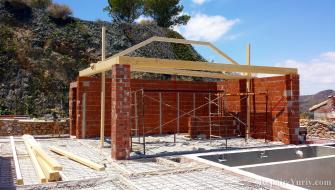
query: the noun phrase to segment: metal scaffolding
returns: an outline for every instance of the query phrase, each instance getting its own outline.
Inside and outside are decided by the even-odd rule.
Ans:
[[[268,126],[268,92],[260,93],[236,93],[234,94],[223,91],[212,91],[178,90],[146,89],[141,89],[136,91],[131,91],[132,107],[131,117],[132,129],[132,136],[136,137],[137,141],[135,143],[131,136],[131,148],[133,148],[133,144],[141,145],[143,155],[146,155],[146,137],[150,134],[154,133],[155,130],[159,130],[159,134],[164,135],[163,128],[169,124],[176,122],[176,126],[173,132],[173,143],[177,143],[176,134],[180,134],[180,118],[187,116],[195,118],[201,121],[204,121],[203,115],[197,115],[195,111],[208,107],[208,113],[209,141],[212,142],[212,138],[225,140],[226,149],[228,146],[228,140],[234,137],[261,134],[259,133],[264,133],[264,139],[267,140]],[[242,133],[240,126],[248,127],[248,124],[241,119],[236,107],[235,109],[235,113],[230,112],[226,107],[227,105],[227,98],[231,96],[240,96],[239,102],[240,101],[256,95],[262,95],[266,97],[265,106],[266,107],[265,114],[266,119],[264,132],[247,132]],[[159,106],[159,121],[156,127],[146,129],[145,122],[145,106],[144,98],[151,101],[156,102]],[[223,125],[219,119],[219,123],[215,123],[212,121],[212,117],[229,117],[233,118],[235,129],[234,136],[229,136],[228,127]],[[192,109],[187,111],[180,109],[180,94],[185,93],[192,97]],[[176,111],[176,117],[165,122],[163,122],[163,112],[162,110],[163,106],[170,108]],[[163,101],[163,93],[175,93],[176,97],[176,106]],[[206,102],[200,105],[196,106],[196,96],[200,94],[205,97]],[[219,135],[213,135],[212,133],[213,128],[219,128]],[[160,98],[155,98],[147,94],[152,93],[156,94]],[[221,132],[221,127],[223,131]]]

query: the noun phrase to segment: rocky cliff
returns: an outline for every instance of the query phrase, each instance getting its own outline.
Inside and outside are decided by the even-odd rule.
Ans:
[[[100,60],[101,26],[107,26],[107,55],[110,56],[149,38],[153,36],[161,36],[183,38],[179,34],[173,31],[150,24],[146,25],[137,24],[113,23],[98,21],[92,22],[70,17],[66,19],[56,19],[49,16],[45,9],[33,8],[28,6],[22,7],[16,7],[5,1],[0,1],[0,114],[26,114],[34,116],[41,116],[47,113],[56,112],[66,117],[68,105],[68,89],[69,83],[77,77],[79,70],[87,67],[91,63]],[[202,58],[191,46],[181,45],[173,45],[165,43],[153,43],[133,53],[132,55],[162,58],[194,60],[201,60]],[[137,74],[137,77],[161,77],[156,75],[142,74]]]

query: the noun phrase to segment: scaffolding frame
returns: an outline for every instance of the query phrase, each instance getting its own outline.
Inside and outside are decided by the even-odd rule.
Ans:
[[[245,141],[247,142],[247,136],[251,135],[264,134],[265,143],[267,142],[268,128],[268,92],[254,93],[249,92],[243,93],[226,93],[226,91],[214,91],[178,90],[154,89],[139,89],[131,92],[131,101],[135,96],[134,103],[136,100],[137,104],[132,104],[132,107],[134,107],[134,115],[131,119],[135,119],[135,127],[137,127],[135,130],[135,137],[138,137],[138,142],[133,142],[133,136],[130,134],[131,151],[133,151],[133,144],[137,144],[142,145],[143,155],[147,156],[146,155],[146,138],[149,132],[159,129],[161,134],[163,127],[170,123],[177,121],[177,124],[174,133],[173,132],[174,139],[173,143],[177,143],[176,136],[180,132],[178,123],[181,117],[188,116],[196,118],[203,121],[203,115],[195,115],[196,111],[204,107],[208,106],[209,132],[209,141],[211,145],[213,137],[226,140],[225,141],[226,150],[228,147],[228,140],[236,136],[229,136],[227,126],[224,126],[224,133],[222,136],[220,131],[218,136],[212,135],[212,129],[213,125],[211,119],[213,117],[212,108],[213,103],[217,108],[217,113],[215,113],[215,116],[228,116],[233,117],[233,121],[237,123],[236,127],[241,124],[245,126],[245,128],[250,127],[247,122],[243,122],[237,115],[237,109],[235,109],[235,115],[225,109],[227,96],[242,96],[239,101],[246,99],[251,96],[259,95],[263,95],[266,97],[265,100],[265,131],[253,133],[249,131],[244,133],[245,137]],[[145,118],[145,114],[144,97],[145,97],[160,104],[159,116],[161,120],[162,116],[161,105],[163,105],[176,110],[178,116],[164,123],[160,120],[158,126],[147,130],[144,123]],[[192,93],[193,97],[193,108],[187,112],[180,110],[178,98],[181,93]],[[162,102],[161,94],[165,92],[172,93],[170,92],[176,93],[177,99],[177,106]],[[204,103],[199,106],[195,107],[195,101],[194,96],[198,94],[208,94],[208,99],[206,96],[205,98],[208,102]],[[157,101],[157,99],[145,94],[145,92],[158,93],[160,98]],[[141,115],[141,127],[142,133],[140,136],[138,133],[139,127],[138,129],[139,124],[138,123]],[[141,103],[139,104],[137,100],[138,96],[139,92],[141,96]],[[237,136],[243,136],[242,135],[242,131],[239,129]],[[141,108],[141,112],[139,115],[138,108],[139,105]],[[217,98],[212,99],[211,96],[214,94]],[[219,109],[222,103],[223,101],[223,109]],[[221,124],[218,129],[221,130]],[[181,112],[183,113],[182,115],[178,114]]]

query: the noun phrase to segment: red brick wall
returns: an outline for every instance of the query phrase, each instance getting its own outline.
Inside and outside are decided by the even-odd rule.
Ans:
[[[232,115],[238,118],[243,122],[246,123],[246,121],[247,101],[246,96],[240,96],[236,94],[247,92],[246,91],[246,85],[244,80],[225,80],[227,81],[218,82],[217,85],[218,90],[222,90],[226,92],[226,95],[222,94],[220,95],[224,97],[220,99],[220,108],[221,108],[220,112],[222,113],[227,112],[228,114],[226,115],[230,116]],[[242,124],[238,122],[236,124],[236,128],[239,127],[239,135],[244,136],[245,134],[245,125]]]
[[[77,115],[76,122],[76,138],[82,138],[95,137],[100,135],[100,126],[101,94],[101,78],[89,77],[77,77],[77,95],[76,108],[77,106],[76,115]],[[106,113],[111,113],[111,79],[106,79],[106,96],[105,105]],[[105,134],[111,134],[111,114],[105,114]],[[84,106],[83,101],[84,94],[86,94],[86,110],[85,121],[83,121],[84,114],[83,113]],[[85,132],[84,133],[83,128],[86,128]]]
[[[284,76],[252,79],[252,91],[256,93],[268,92],[268,126],[266,129],[266,96],[257,94],[252,98],[251,111],[251,133],[255,133],[252,136],[256,138],[264,138],[264,132],[267,132],[266,138],[270,140],[278,140],[287,144],[290,143],[298,143],[299,114],[299,75],[288,75]]]
[[[151,90],[174,90],[179,91],[180,120],[179,121],[179,133],[188,133],[188,117],[192,115],[193,106],[198,107],[208,102],[205,98],[209,96],[208,92],[202,93],[202,91],[216,91],[216,82],[201,82],[179,81],[144,80],[133,80],[131,82],[131,90],[134,92],[140,89]],[[142,97],[141,92],[137,92],[138,106],[138,114],[140,117],[138,122],[139,129],[138,133],[142,134],[143,130],[142,125],[142,118],[144,118],[144,128],[145,134],[160,134],[160,102],[159,104],[160,97],[159,92],[151,92],[145,91],[143,99],[144,105],[144,117],[142,115],[143,111],[140,102],[142,102]],[[162,127],[162,134],[176,133],[177,129],[177,92],[165,92],[161,91],[162,103],[162,124],[170,122]],[[203,106],[195,111],[195,116],[208,116],[208,106]],[[131,112],[133,134],[135,134],[135,110],[133,105],[132,114]],[[133,92],[132,96],[132,104],[135,104],[135,96]],[[195,96],[195,104],[193,104],[193,96]],[[184,92],[188,90],[195,91],[193,92]]]
[[[221,137],[238,136],[237,132],[236,123],[233,118],[234,117],[224,116],[211,116],[213,117],[206,116],[202,116],[200,117],[195,118],[193,117],[189,117],[189,122],[188,133],[191,139],[192,138],[209,138],[210,135],[221,136]],[[211,122],[211,132],[209,128],[209,127]]]
[[[38,135],[49,135],[56,136],[69,133],[69,125],[68,121],[57,121],[47,120],[49,121],[41,120],[32,120],[10,119],[0,119],[0,136],[20,136],[25,134]]]
[[[267,130],[267,139],[272,140],[280,140],[286,143],[297,143],[297,138],[296,131],[299,126],[299,105],[298,101],[299,93],[299,75],[282,76],[265,78],[258,78],[251,80],[251,90],[258,95],[251,96],[251,129],[252,137],[259,138],[264,138]],[[233,94],[246,92],[246,80],[230,80],[219,82],[200,82],[178,81],[142,80],[138,80],[132,79],[130,83],[131,91],[134,92],[140,89],[153,90],[162,90],[162,111],[163,115],[162,119],[162,123],[171,122],[162,127],[162,133],[174,133],[177,129],[177,112],[175,108],[177,107],[177,92],[163,92],[165,90],[172,90],[183,91],[187,90],[198,91],[195,95],[195,108],[207,103],[208,93],[199,93],[202,91],[211,91],[222,90],[229,94]],[[82,121],[82,103],[83,93],[86,93],[86,137],[99,136],[100,130],[100,78],[84,77],[78,78],[77,97],[76,137],[81,137]],[[145,134],[160,134],[160,115],[159,92],[151,92],[145,91],[143,99],[144,103],[144,117],[142,117],[142,97],[140,92],[137,93],[139,122],[138,120],[139,134],[142,134],[142,118],[144,118]],[[246,122],[246,111],[247,99],[243,96],[233,96],[227,95],[224,100],[219,102],[222,114],[224,108],[228,112],[238,117],[241,121]],[[181,133],[188,133],[188,119],[194,113],[184,114],[193,110],[193,92],[180,92],[180,115],[184,115],[179,119]],[[111,93],[110,88],[111,79],[106,79],[106,106],[105,133],[109,135],[111,126],[111,120],[110,116],[111,108]],[[134,93],[132,93],[131,102],[131,128],[135,129],[135,109]],[[196,116],[208,117],[208,104],[195,112]],[[258,94],[264,92],[268,92],[268,128],[266,128],[266,96]],[[245,125],[239,124],[241,135],[245,135]],[[215,112],[217,108],[212,107],[212,111]],[[210,98],[215,99],[214,95]],[[131,133],[135,134],[134,129]]]

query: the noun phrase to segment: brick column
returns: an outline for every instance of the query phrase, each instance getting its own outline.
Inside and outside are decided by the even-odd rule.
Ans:
[[[130,65],[124,65],[116,64],[118,65],[113,65],[112,70],[112,120],[111,131],[112,153],[112,158],[117,160],[128,159],[130,155],[130,137],[131,132],[130,119],[130,105],[131,101],[130,96]]]

